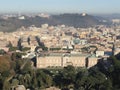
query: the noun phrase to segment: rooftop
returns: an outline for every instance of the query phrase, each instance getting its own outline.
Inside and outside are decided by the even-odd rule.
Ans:
[[[48,53],[46,54],[39,54],[38,57],[43,56],[49,56],[47,57],[55,56],[60,57],[58,56],[65,57],[65,56],[72,57],[70,56],[75,57],[87,57],[91,55],[89,54],[76,54],[64,53]]]

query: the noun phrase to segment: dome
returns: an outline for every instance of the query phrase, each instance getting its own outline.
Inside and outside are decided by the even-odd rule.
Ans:
[[[79,44],[80,43],[80,39],[77,38],[73,40],[74,45],[75,44]]]

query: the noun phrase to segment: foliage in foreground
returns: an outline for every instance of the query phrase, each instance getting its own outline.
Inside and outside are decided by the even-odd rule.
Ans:
[[[89,69],[83,68],[77,68],[72,66],[68,66],[63,68],[41,69],[36,69],[31,66],[31,61],[26,59],[27,60],[21,59],[21,57],[20,56],[15,54],[16,55],[8,56],[1,56],[0,59],[0,87],[2,87],[0,90],[11,90],[9,89],[15,87],[18,85],[23,85],[27,88],[29,88],[32,90],[41,90],[41,89],[53,86],[61,88],[63,90],[70,90],[70,88],[74,89],[75,90],[116,90],[120,89],[120,63],[119,56],[113,56],[108,59],[109,62],[111,62],[111,64],[107,69],[102,65],[104,64],[98,63],[98,65]]]

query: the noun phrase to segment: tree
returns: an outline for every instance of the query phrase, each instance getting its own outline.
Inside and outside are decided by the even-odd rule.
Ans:
[[[11,86],[9,81],[5,80],[3,84],[3,90],[10,90]]]
[[[9,51],[15,51],[19,48],[16,47],[9,47]]]
[[[74,88],[75,79],[76,75],[76,71],[74,67],[72,66],[66,66],[68,67],[64,67],[63,71],[62,69],[60,73],[57,73],[59,74],[55,76],[54,81],[58,87],[59,86],[61,88],[72,88],[70,87]]]
[[[24,73],[29,73],[32,69],[32,64],[30,60],[28,59],[29,60],[25,59],[27,60],[23,60],[23,63],[20,67],[20,69],[21,73],[26,74]]]
[[[59,48],[50,48],[51,51],[58,51],[62,49],[58,47]]]
[[[27,88],[31,86],[31,82],[32,78],[31,78],[30,74],[25,74],[24,77],[24,84],[26,88],[27,86]]]
[[[13,61],[18,60],[22,58],[22,55],[24,55],[24,53],[14,52],[16,53],[12,53],[11,58]]]
[[[20,86],[21,85],[24,84],[24,75],[20,74],[18,74],[17,78],[19,81]]]
[[[108,79],[102,84],[103,86],[102,85],[101,90],[113,90],[112,81],[111,82],[110,78],[106,78]]]
[[[31,87],[33,89],[38,88],[38,83],[36,74],[36,70],[33,69],[31,73],[32,80],[31,83],[32,84]]]
[[[112,69],[109,69],[109,76],[112,81],[113,85],[114,88],[119,89],[120,87],[120,60],[117,58],[120,58],[119,55],[119,54],[115,56],[113,56],[109,59],[112,61]]]
[[[41,70],[37,70],[37,74],[38,86],[41,88],[50,87],[52,84],[52,79],[50,75],[48,75]]]
[[[81,71],[83,72],[80,71],[80,73],[79,71],[76,77],[76,89],[81,90],[81,89],[86,90],[105,90],[103,88],[106,86],[103,84],[108,83],[107,80],[107,79],[106,75],[100,72],[97,68],[94,67],[85,72]]]
[[[75,88],[78,89],[83,90],[81,89],[85,90],[84,89],[86,86],[86,82],[88,78],[89,73],[87,69],[82,69],[77,73],[76,78]]]
[[[11,66],[10,67],[10,62],[9,57],[5,56],[0,56],[0,71],[1,73],[7,71],[9,71]]]
[[[22,39],[19,39],[18,41],[18,45],[17,45],[19,50],[22,51],[22,47],[21,42],[22,44]]]
[[[23,64],[24,63],[23,60],[16,60],[16,68],[15,69],[16,73],[20,73],[21,71],[21,67]]]
[[[27,40],[28,44],[29,46],[30,44],[30,38],[29,36]]]
[[[11,86],[16,87],[19,83],[20,82],[16,79],[12,79],[12,81]]]
[[[70,65],[66,67],[63,69],[63,78],[71,82],[68,83],[74,83],[75,81],[76,71],[74,67]]]
[[[23,52],[28,51],[32,48],[27,47],[23,47],[22,50]]]
[[[7,53],[2,49],[0,49],[0,55],[3,55]]]

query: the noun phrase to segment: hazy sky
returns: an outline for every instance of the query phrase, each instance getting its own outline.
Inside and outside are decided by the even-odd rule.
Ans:
[[[70,13],[83,13],[81,12],[94,13],[120,13],[120,0],[0,0],[0,12],[40,12],[57,13],[65,13],[63,12]]]

